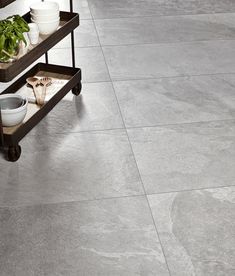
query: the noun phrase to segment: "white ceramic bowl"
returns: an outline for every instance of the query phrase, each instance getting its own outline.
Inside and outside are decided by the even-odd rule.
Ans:
[[[50,14],[40,14],[36,15],[31,12],[30,14],[32,19],[35,21],[42,21],[44,22],[47,21],[45,22],[50,21],[54,21],[59,18],[59,13],[60,15],[59,11],[55,11],[57,12],[54,12]]]
[[[0,95],[0,103],[2,98],[2,100],[17,98],[23,99],[21,100],[25,102],[20,107],[11,109],[2,109],[1,112],[2,121],[2,125],[6,127],[14,126],[21,123],[24,119],[26,115],[27,111],[28,100],[25,98],[19,95],[13,94],[3,94],[5,95]]]
[[[37,23],[39,30],[40,34],[45,35],[51,34],[52,33],[57,30],[57,29],[59,25],[60,20],[59,18],[53,21],[41,22],[43,21],[38,22],[40,21],[34,21],[31,17],[31,20],[33,23]]]
[[[30,11],[35,15],[43,15],[50,14],[54,12],[59,11],[59,7],[58,3],[54,2],[46,1],[44,2],[39,2],[35,3],[30,6]]]

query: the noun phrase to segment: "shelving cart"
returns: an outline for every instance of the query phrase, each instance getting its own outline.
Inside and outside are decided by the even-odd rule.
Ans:
[[[82,87],[81,80],[81,69],[75,67],[74,31],[75,28],[79,26],[79,15],[73,12],[73,0],[70,0],[70,12],[60,11],[60,25],[57,31],[50,35],[40,36],[41,40],[40,43],[35,46],[26,54],[16,61],[11,63],[0,63],[0,82],[7,82],[11,80],[24,70],[40,57],[45,54],[45,63],[39,63],[32,68],[1,93],[0,94],[15,93],[23,86],[26,84],[26,78],[39,75],[41,76],[45,75],[54,78],[66,80],[65,85],[59,89],[56,93],[50,100],[40,107],[38,105],[29,103],[26,117],[22,123],[13,127],[3,127],[1,119],[1,108],[0,111],[0,146],[4,151],[7,160],[13,162],[18,160],[21,154],[21,149],[19,142],[26,134],[44,118],[65,95],[71,90],[74,95],[79,95]],[[69,67],[57,65],[52,65],[48,63],[48,56],[47,51],[69,34],[71,35],[72,67]],[[30,22],[30,13],[28,12],[22,17],[28,22]],[[4,3],[8,1],[10,4],[13,0],[5,0]]]

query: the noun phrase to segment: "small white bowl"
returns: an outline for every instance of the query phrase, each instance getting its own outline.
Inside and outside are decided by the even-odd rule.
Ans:
[[[57,29],[59,25],[60,20],[59,18],[54,21],[49,21],[45,22],[39,21],[41,22],[35,21],[31,18],[31,20],[33,23],[37,23],[39,30],[40,34],[44,35],[48,35],[52,33],[57,30]]]
[[[32,19],[35,21],[52,21],[58,19],[60,14],[59,11],[56,11],[56,12],[49,14],[41,14],[37,15],[36,13],[36,15],[31,12],[30,14]]]
[[[59,10],[59,6],[58,3],[54,2],[47,1],[45,2],[39,2],[35,3],[30,6],[30,11],[35,15],[43,15],[50,14],[54,12]]]
[[[3,109],[1,110],[2,124],[3,126],[8,127],[14,126],[21,123],[24,119],[26,115],[27,111],[28,100],[25,98],[19,95],[13,94],[2,94],[4,95],[0,95],[0,101],[1,99],[14,98],[21,98],[24,102],[25,103],[21,106],[17,108],[11,109]]]

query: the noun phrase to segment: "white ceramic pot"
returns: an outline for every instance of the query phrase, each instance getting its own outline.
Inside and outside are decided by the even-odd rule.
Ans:
[[[30,6],[30,11],[35,15],[47,15],[53,13],[57,11],[59,11],[59,7],[58,3],[54,2],[46,1],[44,2],[39,2],[35,3]]]
[[[28,100],[19,95],[13,94],[2,94],[4,95],[0,95],[0,101],[1,103],[1,99],[14,98],[14,97],[17,98],[18,97],[25,101],[23,105],[17,108],[11,109],[1,109],[2,125],[6,127],[14,126],[21,123],[24,119],[26,115],[27,111]]]
[[[47,21],[45,22],[50,21],[54,21],[59,18],[60,13],[58,12],[60,11],[55,11],[57,12],[54,12],[50,14],[36,14],[35,16],[35,14],[31,12],[30,14],[32,19],[35,21],[43,21],[43,22]]]
[[[59,18],[53,21],[42,22],[40,21],[41,22],[34,21],[31,17],[31,20],[32,22],[37,24],[39,29],[40,34],[47,35],[52,33],[57,30],[57,29],[59,25],[60,20]]]

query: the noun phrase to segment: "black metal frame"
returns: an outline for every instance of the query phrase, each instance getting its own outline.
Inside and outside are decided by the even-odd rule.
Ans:
[[[75,50],[74,35],[74,31],[72,31],[71,34],[71,44],[72,60],[72,66],[74,69],[76,65],[75,60]],[[70,12],[73,13],[73,0],[69,0],[70,2]],[[46,52],[45,55],[45,63],[47,64],[49,63],[48,56],[48,52]],[[41,1],[44,2],[44,0]]]
[[[72,90],[72,93],[77,96],[80,94],[82,85],[81,84],[81,69],[77,68],[42,63],[38,63],[11,85],[0,94],[9,94],[16,93],[22,86],[26,84],[26,79],[31,76],[33,76],[42,71],[50,73],[54,73],[59,74],[70,76],[70,78],[66,84],[47,102],[31,117],[25,122],[17,128],[14,132],[10,134],[4,133],[1,121],[0,122],[0,138],[1,146],[5,152],[6,159],[9,161],[14,162],[18,160],[21,154],[21,148],[19,142],[28,132],[42,120],[54,107],[68,92]]]
[[[67,85],[66,85],[39,111],[39,115],[35,115],[26,126],[22,128],[13,135],[6,135],[3,133],[3,129],[1,115],[1,108],[0,111],[0,148],[5,148],[6,146],[8,150],[7,155],[7,159],[10,161],[17,161],[21,153],[21,149],[18,143],[44,116],[62,99],[64,95],[72,89],[73,94],[79,95],[82,87],[81,80],[81,71],[74,66],[76,66],[75,59],[74,31],[73,30],[70,32],[71,36],[71,40],[72,62],[72,66],[71,70],[76,70],[77,72],[72,78]],[[45,55],[45,60],[46,64],[39,64],[26,73],[2,93],[12,93],[9,89],[16,88],[22,84],[22,79],[34,70],[39,67],[43,68],[46,66],[52,70],[59,70],[61,73],[70,69],[65,67],[61,66],[50,65],[48,59],[48,53],[46,50]],[[73,13],[73,0],[69,0],[70,2],[70,12]],[[44,0],[41,1],[44,2]]]
[[[58,43],[65,37],[71,34],[72,30],[79,26],[79,17],[78,13],[75,13],[60,11],[60,18],[63,22],[63,26],[50,35],[43,39],[42,43],[37,44],[37,46],[30,50],[27,54],[23,56],[15,62],[5,66],[5,68],[0,68],[0,81],[4,82],[8,82],[17,76],[24,70],[28,68],[32,63],[36,61],[48,51]],[[26,22],[30,22],[30,12],[29,12],[22,16]]]

